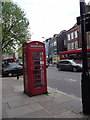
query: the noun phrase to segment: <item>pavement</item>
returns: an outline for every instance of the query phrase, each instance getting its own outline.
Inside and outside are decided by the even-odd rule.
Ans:
[[[3,118],[81,118],[87,120],[87,119],[89,120],[90,118],[90,116],[86,115],[85,116],[82,112],[82,104],[81,99],[62,92],[52,88],[48,87],[48,94],[43,94],[35,96],[30,97],[23,93],[24,90],[23,79],[21,76],[18,81],[16,77],[5,77],[3,78],[2,79],[2,116],[0,115]]]

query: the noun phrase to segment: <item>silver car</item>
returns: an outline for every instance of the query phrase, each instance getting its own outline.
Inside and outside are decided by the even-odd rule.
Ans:
[[[82,71],[82,63],[77,62],[73,60],[60,60],[57,64],[57,68],[60,72],[60,70],[73,71],[73,72]]]

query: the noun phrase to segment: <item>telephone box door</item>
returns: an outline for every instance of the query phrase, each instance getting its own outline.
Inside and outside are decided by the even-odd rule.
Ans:
[[[32,55],[31,60],[31,64],[32,68],[31,66],[32,76],[33,82],[32,84],[33,88],[32,86],[33,92],[33,94],[38,94],[43,93],[47,91],[47,87],[46,76],[46,63],[45,50],[32,49],[31,52],[31,57]]]

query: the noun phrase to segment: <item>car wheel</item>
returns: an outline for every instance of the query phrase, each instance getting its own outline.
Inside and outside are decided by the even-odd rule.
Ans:
[[[77,68],[75,67],[74,66],[72,70],[74,71],[72,72],[77,72]]]
[[[62,68],[58,67],[58,71],[61,71],[61,69]]]
[[[12,73],[9,73],[8,76],[11,77],[12,75]]]

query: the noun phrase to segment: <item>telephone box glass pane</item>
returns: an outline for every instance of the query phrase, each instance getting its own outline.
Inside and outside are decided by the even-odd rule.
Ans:
[[[44,61],[33,61],[33,65],[44,64]]]
[[[40,79],[36,80],[34,82],[36,85],[37,83],[41,83],[42,80]]]
[[[44,79],[36,79],[34,82],[35,84],[38,83],[44,83]]]
[[[40,61],[33,61],[33,64],[36,65],[40,64]]]
[[[43,69],[43,66],[41,65],[39,66],[34,66],[35,71],[36,70],[41,69]]]
[[[44,75],[34,75],[34,77],[33,75],[34,79],[44,78]]]
[[[43,84],[39,84],[35,85],[35,88],[40,88],[44,86]]]
[[[43,60],[43,56],[35,56],[31,58],[33,59],[31,60]]]
[[[43,55],[43,52],[33,52],[33,54],[34,56],[39,55]]]
[[[44,73],[44,70],[41,70],[37,71],[33,71],[33,74],[39,74]]]

